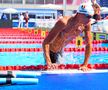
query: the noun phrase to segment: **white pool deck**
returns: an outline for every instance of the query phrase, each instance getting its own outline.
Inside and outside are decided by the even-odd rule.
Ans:
[[[43,74],[66,74],[79,73],[107,73],[108,71],[108,69],[93,69],[85,72],[81,70],[74,69],[72,70],[51,70],[43,71],[39,71]]]
[[[85,72],[81,70],[75,69],[70,70],[72,69],[69,70],[69,69],[64,70],[66,69],[63,70],[53,70],[39,71],[12,71],[12,73],[22,75],[24,74],[25,77],[25,75],[29,76],[27,75],[34,76],[40,76],[44,74],[79,74],[77,73],[82,74],[80,73],[84,74],[82,73],[89,73],[87,74],[92,73],[108,73],[108,69],[92,69],[88,71]],[[6,71],[0,71],[1,74],[8,72]]]

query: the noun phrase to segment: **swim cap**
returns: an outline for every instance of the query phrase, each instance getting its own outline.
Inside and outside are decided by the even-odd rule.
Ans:
[[[94,10],[92,6],[92,3],[84,3],[80,5],[77,11],[79,13],[81,13],[89,16],[93,16],[94,14]]]

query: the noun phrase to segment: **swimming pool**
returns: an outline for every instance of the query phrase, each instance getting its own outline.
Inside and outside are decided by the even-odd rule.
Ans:
[[[41,44],[35,43],[31,43],[27,44],[25,40],[25,42],[20,42],[12,43],[12,40],[11,42],[6,44],[6,41],[3,45],[3,43],[0,44],[0,48],[42,48],[42,42]],[[91,46],[96,47],[108,47],[108,43],[102,43],[98,44],[94,44]],[[74,44],[69,44],[64,48],[72,48],[76,47],[77,49],[77,46]],[[78,47],[80,48],[85,47],[85,45],[80,46],[82,47]],[[8,40],[8,42],[9,42],[9,41]],[[7,44],[8,44],[8,45],[7,46]]]
[[[5,44],[0,44],[0,48],[42,48],[42,45],[40,44],[7,44],[9,45]]]
[[[9,65],[38,65],[40,64],[45,65],[45,61],[43,56],[43,52],[0,52],[0,58],[1,60],[0,65],[6,66]],[[60,59],[59,63],[64,64],[82,64],[84,60],[84,52],[64,52],[63,58],[60,58]],[[90,58],[89,63],[92,64],[100,63],[100,64],[104,63],[108,63],[108,53],[106,52],[93,52]]]
[[[0,90],[25,90],[23,89],[30,90],[85,90],[107,90],[107,86],[106,83],[108,83],[108,71],[104,72],[103,72],[104,70],[99,73],[92,72],[92,73],[72,73],[75,71],[69,71],[64,70],[65,74],[55,74],[41,73],[43,74],[39,77],[36,77],[39,79],[39,83],[36,85],[20,85],[0,86]],[[31,51],[29,52],[25,50],[25,51],[20,52],[18,51],[1,51],[0,54],[0,66],[24,66],[35,65],[33,66],[40,65],[45,65],[45,61],[43,56],[43,52],[41,51]],[[11,39],[14,38],[10,35],[9,37],[5,37],[3,40],[4,36],[2,37],[2,41],[0,44],[0,48],[14,48],[21,48],[19,49],[28,48],[42,48],[42,43],[36,44],[38,43],[22,43],[22,42],[27,41],[33,41],[37,40],[38,41],[40,39],[24,39],[25,37],[22,39],[21,40],[20,35],[17,39]],[[84,57],[84,51],[79,51],[81,52],[75,51],[77,52],[71,51],[64,51],[63,54],[63,58],[61,58],[59,59],[61,64],[79,64],[83,63]],[[92,64],[98,63],[99,64],[108,63],[108,51],[93,51],[90,58],[89,63]],[[93,44],[93,47],[108,47],[108,44],[106,43],[101,43],[97,44]],[[75,44],[70,44],[65,47],[67,48],[74,48],[75,46]],[[17,42],[18,43],[12,43],[16,41],[20,41],[21,43]],[[44,72],[40,70],[39,70],[39,72]],[[18,70],[16,69],[10,69],[13,70]],[[29,38],[29,35],[26,37]],[[81,47],[85,47],[84,45]],[[12,34],[14,34],[14,32],[12,31],[13,32]],[[16,35],[18,34],[16,33],[15,33]],[[9,34],[8,32],[7,35]],[[6,42],[8,41],[9,43]],[[6,69],[1,69],[4,70]],[[70,72],[68,73],[65,72]],[[9,33],[11,34],[11,32]],[[21,34],[20,32],[19,34]],[[15,36],[13,37],[15,38]],[[34,38],[33,36],[32,38]],[[77,71],[79,72],[79,70]],[[37,72],[36,70],[35,72]],[[5,32],[4,33],[5,35]]]
[[[32,51],[30,52],[24,51],[26,52],[16,52],[18,51],[14,52],[14,51],[12,52],[0,52],[0,58],[1,60],[0,65],[5,66],[12,65],[10,66],[18,65],[22,65],[20,66],[27,65],[45,65],[45,61],[44,59],[43,52],[41,51],[37,52],[33,51],[32,53]],[[63,64],[82,64],[84,60],[84,52],[76,52],[70,51],[72,52],[68,51],[70,52],[63,52],[63,57],[60,57],[58,63]],[[100,63],[100,64],[104,63],[108,63],[108,54],[107,56],[108,52],[106,51],[93,51],[90,58],[89,63],[92,64]],[[21,44],[15,43],[17,44],[0,44],[0,48],[22,48],[22,49],[26,47],[27,48],[42,48],[42,44]],[[102,43],[98,44],[93,44],[93,47],[108,47],[108,44],[106,43]],[[75,44],[70,44],[65,47],[66,48],[71,48],[75,47]],[[84,47],[84,46],[85,45],[81,46]]]

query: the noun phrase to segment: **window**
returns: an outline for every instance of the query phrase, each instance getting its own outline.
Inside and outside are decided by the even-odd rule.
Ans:
[[[52,14],[50,13],[44,13],[45,19],[49,19],[52,18]]]
[[[35,20],[36,16],[35,14],[34,14],[29,14],[29,18],[34,18]]]
[[[1,3],[4,1],[0,0],[0,4]]]
[[[28,4],[34,4],[34,0],[26,0],[25,3]]]
[[[105,35],[99,35],[100,40],[101,39],[105,39]]]
[[[76,3],[76,5],[79,5],[83,2],[81,0],[77,0]]]
[[[45,4],[53,4],[53,0],[45,0]]]
[[[55,0],[55,4],[63,4],[63,0]]]
[[[19,18],[18,14],[12,14],[12,19],[17,20]]]
[[[49,19],[53,17],[50,16],[45,16],[45,19]]]
[[[3,13],[1,16],[1,19],[4,20],[9,20],[10,18],[10,14]]]
[[[73,2],[73,0],[67,0],[67,4],[72,4]]]
[[[3,3],[12,3],[12,0],[3,0]]]
[[[44,16],[37,16],[37,19],[44,19]]]
[[[53,12],[53,19],[55,19],[55,14]]]
[[[44,14],[42,13],[38,13],[37,15],[36,13],[36,18],[39,19],[44,19]]]
[[[44,0],[36,0],[36,4],[44,4]]]
[[[14,3],[17,4],[22,4],[23,2],[22,1],[24,0],[14,0]]]

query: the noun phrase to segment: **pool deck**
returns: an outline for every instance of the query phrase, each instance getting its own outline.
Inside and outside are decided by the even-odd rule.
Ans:
[[[42,71],[38,71],[41,72],[43,74],[65,74],[78,73],[104,73],[108,72],[108,69],[92,69],[88,71],[84,72],[82,70],[74,69],[70,70],[72,69],[68,70],[70,69],[66,70],[68,69],[64,70],[52,70]]]
[[[78,70],[74,69],[76,70],[56,70],[50,71],[52,70],[48,71],[25,71],[28,72],[34,72],[34,74],[37,73],[41,72],[41,74],[42,75],[35,77],[39,79],[39,80],[38,84],[34,85],[16,85],[2,86],[1,85],[0,90],[26,90],[24,89],[29,90],[108,90],[107,86],[108,80],[108,69],[101,70],[103,69],[97,70],[93,69],[93,70],[86,72],[80,71],[82,70]]]

